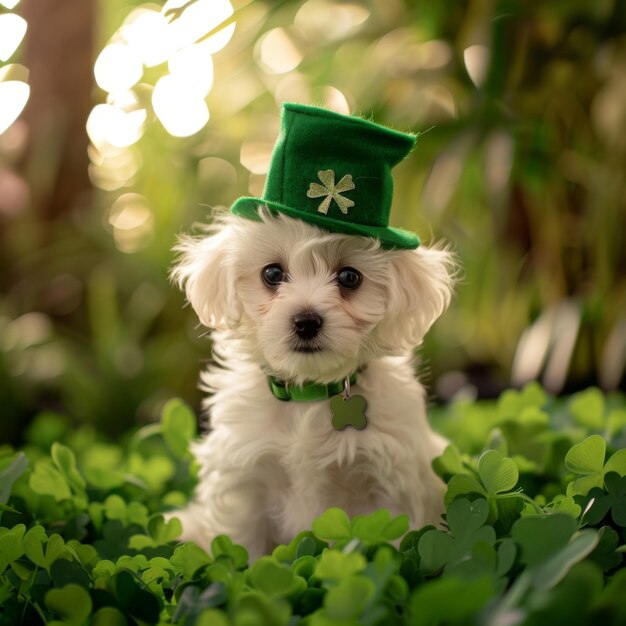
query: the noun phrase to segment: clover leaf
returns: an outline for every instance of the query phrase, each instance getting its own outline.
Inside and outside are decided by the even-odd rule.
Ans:
[[[56,587],[61,587],[70,584],[76,584],[84,588],[88,589],[90,585],[90,578],[87,572],[82,566],[75,562],[64,558],[57,558],[52,564],[50,568],[50,578],[53,580]]]
[[[470,555],[446,569],[446,573],[468,580],[477,580],[487,577],[491,578],[494,582],[495,589],[504,589],[508,583],[505,577],[514,564],[517,552],[515,544],[509,537],[501,541],[497,547],[482,541],[476,542],[472,547]]]
[[[494,529],[490,526],[485,526],[489,515],[489,504],[483,499],[479,499],[472,502],[467,499],[457,499],[449,506],[446,519],[450,533],[437,530],[428,531],[421,538],[418,545],[421,567],[425,573],[432,574],[444,568],[445,571],[470,555],[473,547],[478,542],[484,542],[490,545],[495,544],[496,536]]]
[[[312,529],[315,536],[324,541],[337,541],[348,540],[352,538],[350,519],[346,513],[341,509],[334,507],[328,509],[320,516],[313,521]]]
[[[173,565],[180,571],[185,579],[192,579],[198,570],[212,563],[211,557],[203,550],[195,544],[191,542],[187,542],[177,546],[170,560]]]
[[[326,549],[322,554],[314,573],[316,577],[322,580],[332,582],[338,582],[344,578],[361,572],[365,569],[367,562],[364,556],[358,552],[343,552],[336,550]]]
[[[64,476],[47,457],[36,462],[34,469],[29,478],[29,485],[32,491],[37,494],[51,496],[58,502],[71,499],[72,493],[70,488]]]
[[[114,560],[127,553],[129,538],[141,530],[138,526],[133,525],[129,526],[125,526],[117,520],[108,520],[103,525],[101,533],[99,533],[100,538],[94,541],[94,546],[102,558]]]
[[[148,521],[148,535],[142,534],[133,535],[127,545],[135,550],[142,550],[145,548],[155,548],[175,540],[182,533],[183,529],[182,525],[177,517],[173,517],[166,522],[163,515],[158,514],[152,516]]]
[[[453,624],[457,625],[474,623],[476,615],[494,595],[493,581],[489,578],[483,578],[472,581],[467,581],[454,577],[445,577],[433,581],[419,587],[412,597],[410,605],[410,618],[408,622],[414,626],[432,626],[436,624]]]
[[[567,486],[567,496],[585,495],[594,487],[602,488],[606,473],[615,472],[621,476],[626,475],[626,449],[618,450],[605,464],[606,442],[600,435],[592,435],[571,448],[565,458],[565,465],[569,471],[584,476],[572,482]]]
[[[572,517],[561,514],[523,517],[515,523],[512,529],[512,537],[521,548],[521,562],[530,567],[540,564],[553,554],[557,553],[568,543],[578,526],[576,522]]]
[[[273,601],[256,590],[252,590],[239,596],[232,606],[233,612],[241,618],[235,622],[243,626],[263,626],[267,625],[278,626],[287,626],[290,621],[291,610],[289,604],[282,600],[277,600]],[[208,626],[205,621],[204,626]],[[210,626],[214,625],[209,622]]]
[[[327,615],[331,620],[335,620],[340,623],[349,620],[357,619],[375,592],[375,585],[370,579],[360,575],[354,575],[343,579],[335,586],[330,589],[325,596],[323,605]]]
[[[173,517],[166,521],[163,515],[159,514],[155,514],[149,519],[147,527],[149,534],[157,546],[163,544],[173,541],[179,537],[182,532],[182,525],[179,519],[175,517]]]
[[[591,554],[589,558],[601,566],[606,571],[611,570],[623,563],[623,557],[621,553],[617,551],[619,544],[619,535],[611,526],[604,526],[599,529],[599,540],[598,544]]]
[[[81,468],[88,483],[93,486],[104,491],[108,491],[123,485],[126,479],[123,462],[123,451],[119,446],[97,442],[89,447],[89,453],[81,456]]]
[[[351,536],[365,543],[380,543],[384,541],[391,541],[399,538],[407,532],[409,524],[409,520],[407,515],[403,515],[393,518],[390,512],[386,509],[379,509],[371,514],[362,516],[355,516],[352,521],[351,526]]]
[[[51,448],[51,457],[55,465],[63,475],[71,489],[75,493],[83,493],[86,485],[84,478],[80,473],[77,468],[75,455],[71,449],[61,443],[55,442]]]
[[[459,496],[473,493],[483,496],[489,504],[489,523],[494,524],[500,517],[505,525],[510,524],[517,516],[522,507],[522,496],[506,493],[513,489],[517,483],[519,475],[516,463],[510,458],[505,457],[499,452],[495,450],[488,450],[481,455],[478,463],[477,478],[467,473],[457,474],[450,479],[445,497],[447,506]],[[515,502],[504,502],[512,496]]]
[[[149,522],[148,510],[144,505],[139,502],[132,501],[128,503],[120,496],[116,494],[111,494],[104,500],[104,513],[109,520],[118,520],[125,524],[137,524],[143,526],[147,526]]]
[[[295,557],[298,559],[305,556],[315,556],[317,553],[317,543],[314,538],[307,536],[303,536],[297,545]]]
[[[112,578],[114,595],[121,609],[128,613],[133,617],[149,624],[157,624],[161,608],[161,602],[159,598],[148,590],[130,571],[123,570],[116,573]]]
[[[582,510],[581,506],[571,497],[559,494],[545,507],[545,510],[549,510],[552,512],[557,512],[566,513],[577,519],[580,517]]]
[[[606,491],[596,487],[590,490],[587,496],[587,503],[593,502],[582,519],[589,524],[596,525],[602,521],[610,511],[612,520],[617,526],[626,527],[626,476],[621,476],[614,472],[610,472],[605,475],[604,480],[606,487]]]
[[[312,532],[307,530],[298,533],[290,543],[286,545],[280,545],[275,548],[272,553],[272,557],[279,563],[285,563],[290,564],[300,557],[307,555],[316,555],[321,553],[324,548],[329,545],[314,536]]]
[[[288,566],[276,563],[270,556],[264,556],[255,561],[247,572],[247,578],[250,585],[263,593],[267,596],[273,598],[279,598],[296,597],[304,591],[307,587],[306,581],[300,576],[295,574]]]
[[[462,455],[457,446],[453,444],[449,444],[440,456],[435,458],[432,463],[433,470],[444,480],[448,480],[456,474],[463,474],[467,472],[467,469]]]
[[[162,411],[161,420],[161,431],[165,444],[175,457],[182,459],[192,458],[189,449],[189,445],[196,434],[196,418],[191,408],[179,399],[171,399],[165,405]]]
[[[226,586],[220,582],[215,582],[202,591],[198,586],[189,586],[185,588],[178,599],[177,606],[173,619],[175,623],[187,623],[187,621],[196,619],[200,613],[205,610],[225,604],[228,597]]]
[[[374,592],[368,603],[368,609],[379,599],[384,597],[389,599],[393,602],[402,602],[409,595],[409,586],[406,580],[398,574],[402,559],[395,549],[387,545],[382,545],[377,548],[372,560],[367,565],[362,574],[374,583]]]
[[[481,480],[486,489],[488,494],[500,494],[512,490],[517,483],[519,475],[517,467],[515,463],[512,459],[504,457],[498,452],[494,450],[487,450],[481,457],[479,461],[478,470]]]
[[[106,606],[99,608],[94,614],[89,626],[128,626],[128,622],[121,611],[111,606]]]
[[[526,567],[527,578],[521,583],[530,585],[537,589],[549,589],[558,583],[567,573],[572,566],[587,556],[599,542],[598,533],[592,530],[577,531],[577,521],[568,514],[557,513],[550,515],[523,516],[512,527],[512,538],[520,547],[520,560]]]
[[[72,539],[66,543],[66,549],[74,558],[78,562],[86,569],[90,570],[95,566],[99,559],[98,554],[94,547],[88,544],[83,544],[76,540]]]
[[[488,498],[509,491],[516,486],[519,475],[516,464],[512,459],[505,457],[499,452],[495,450],[488,450],[481,455],[478,464],[478,480],[469,474],[458,474],[452,477],[448,485],[448,491],[445,498],[447,505],[459,495],[470,493],[477,493]]]
[[[25,535],[23,541],[24,551],[26,555],[35,565],[48,570],[56,559],[67,553],[64,540],[59,534],[52,534],[48,537],[43,526],[37,525],[30,529]]]
[[[26,528],[24,524],[19,524],[0,535],[0,576],[4,571],[8,565],[20,558],[24,553],[23,543],[22,539],[24,535]]]
[[[608,414],[606,422],[606,432],[609,437],[613,437],[616,435],[626,427],[626,409],[622,408],[614,408]]]
[[[74,584],[68,584],[61,588],[52,589],[47,592],[45,596],[45,603],[47,608],[61,618],[63,622],[47,622],[52,625],[80,626],[84,624],[92,609],[92,601],[88,592],[81,586]]]
[[[529,408],[540,409],[544,407],[548,400],[546,393],[537,382],[530,382],[520,391],[511,389],[503,392],[498,401],[497,407],[499,416],[504,419],[509,418],[517,419],[524,410]]]
[[[605,425],[605,401],[602,392],[597,388],[592,387],[573,395],[569,403],[569,412],[577,423],[589,430],[595,430],[600,431],[604,429]]]
[[[607,462],[604,467],[605,483],[606,485],[606,476],[612,472],[616,473],[620,476],[626,476],[626,449],[620,449],[611,456]]]
[[[347,514],[341,509],[335,507],[328,509],[320,516],[314,520],[312,527],[314,535],[323,541],[346,542],[354,538],[365,544],[376,544],[394,540],[399,538],[407,532],[409,524],[408,516],[403,515],[393,518],[390,512],[386,509],[379,509],[368,515],[355,515],[351,521]]]
[[[314,557],[310,555],[303,555],[292,562],[290,566],[293,572],[297,575],[309,580],[314,574],[318,560]]]
[[[562,434],[550,431],[550,415],[545,411],[533,406],[528,406],[514,417],[505,417],[497,423],[498,429],[507,444],[507,455],[514,459],[520,470],[526,473],[538,473],[546,470],[554,454],[555,449],[564,437]],[[568,446],[570,441],[566,439]]]
[[[233,562],[235,569],[243,568],[248,563],[248,552],[243,546],[233,543],[231,539],[224,535],[219,535],[212,540],[211,547],[211,551],[213,556],[216,560],[222,556],[231,558]]]
[[[176,471],[176,466],[169,456],[162,454],[153,454],[148,459],[137,453],[131,453],[128,458],[128,471],[136,477],[141,485],[158,492],[162,490],[167,482],[173,477]]]
[[[71,449],[55,441],[51,448],[51,458],[41,458],[35,465],[34,470],[29,478],[29,485],[34,493],[52,496],[56,502],[62,502],[66,500],[73,500],[75,506],[80,509],[87,508],[87,501],[85,489],[86,485],[85,481],[77,468],[75,455]]]
[[[446,505],[449,506],[454,500],[460,496],[472,494],[472,493],[480,495],[486,498],[488,496],[487,491],[478,479],[471,475],[466,473],[453,475],[448,483],[446,493],[444,499]]]
[[[13,485],[18,478],[22,475],[28,465],[28,460],[23,452],[19,452],[12,456],[0,459],[0,505],[6,505],[10,496]]]

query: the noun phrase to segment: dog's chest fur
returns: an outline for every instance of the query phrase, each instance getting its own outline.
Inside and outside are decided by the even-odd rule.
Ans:
[[[441,453],[446,441],[431,431],[426,419],[423,389],[415,379],[409,359],[388,357],[369,363],[352,392],[366,397],[368,424],[362,432],[349,427],[341,431],[333,430],[328,400],[309,402],[281,402],[272,396],[260,367],[247,363],[236,364],[234,369],[213,368],[204,374],[203,383],[213,394],[207,402],[212,431],[193,449],[201,465],[200,480],[195,506],[210,505],[212,509],[202,511],[209,533],[227,532],[235,539],[261,553],[276,543],[289,541],[297,532],[311,527],[314,518],[331,506],[341,507],[351,515],[370,512],[385,506],[395,513],[408,513],[414,526],[437,521],[440,511],[443,485],[431,470],[431,459]]]

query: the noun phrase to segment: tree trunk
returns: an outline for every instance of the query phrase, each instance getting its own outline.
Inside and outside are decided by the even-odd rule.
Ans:
[[[20,11],[28,24],[24,53],[24,63],[30,71],[31,96],[24,115],[29,131],[29,142],[24,164],[24,172],[31,189],[34,216],[39,221],[48,222],[88,202],[91,187],[88,176],[87,136],[85,126],[92,102],[94,39],[96,12],[96,0],[23,0]]]

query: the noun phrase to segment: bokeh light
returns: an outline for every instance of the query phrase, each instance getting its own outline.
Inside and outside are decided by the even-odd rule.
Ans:
[[[155,114],[168,132],[175,137],[185,137],[193,135],[202,129],[209,119],[209,111],[204,98],[205,94],[202,85],[197,85],[187,80],[185,76],[181,76],[177,74],[170,74],[160,78],[155,86],[152,96],[152,103]]]
[[[303,56],[296,46],[293,40],[289,35],[286,29],[280,28],[275,28],[264,35],[258,43],[258,60],[261,66],[267,71],[274,74],[282,74],[290,71],[296,68],[302,60]]]
[[[21,176],[9,169],[0,166],[0,215],[4,217],[15,217],[22,213],[27,207],[30,200],[30,190],[27,183]]]
[[[476,44],[466,48],[463,53],[463,58],[468,75],[476,87],[482,87],[487,74],[490,58],[490,51],[487,46]]]
[[[21,16],[9,13],[0,15],[0,61],[6,61],[11,57],[22,41],[27,29],[27,23]]]
[[[236,184],[237,180],[237,172],[233,164],[223,158],[215,157],[205,157],[198,162],[198,179],[200,184],[208,186],[213,189],[219,186],[223,186],[230,188]]]
[[[332,86],[327,86],[324,90],[324,106],[329,109],[347,115],[351,113],[351,108],[344,93],[337,88]]]
[[[26,105],[30,96],[30,88],[27,82],[29,73],[27,68],[19,64],[10,64],[0,69],[0,134],[4,133],[17,119]],[[22,17],[11,13],[0,15],[0,61],[7,61],[16,51],[23,39],[27,29],[27,23]],[[13,8],[18,2],[3,3],[8,8]]]
[[[173,50],[178,50],[198,41],[233,15],[234,10],[229,0],[197,0],[190,4],[185,0],[168,0],[164,5],[162,11],[166,18],[175,10],[185,6],[184,11],[169,21],[169,40]],[[219,33],[222,37],[212,43],[211,51],[216,52],[227,44],[234,31],[231,25],[228,31]]]
[[[168,22],[162,13],[159,5],[144,5],[131,11],[118,33],[137,54],[145,66],[152,67],[166,61],[170,52]]]
[[[26,82],[12,80],[4,81],[0,78],[0,134],[7,130],[20,114],[24,108],[29,98],[30,92],[30,87]]]
[[[187,85],[193,85],[204,96],[208,95],[213,84],[213,78],[214,74],[210,40],[185,47],[173,53],[168,60],[168,67],[169,71]]]
[[[306,76],[298,72],[294,71],[284,76],[277,84],[275,90],[275,98],[278,103],[291,102],[305,103],[310,101],[310,86]]]
[[[90,161],[88,172],[92,183],[98,188],[104,191],[114,191],[133,184],[135,177],[143,162],[141,155],[135,146],[128,148],[117,148],[107,145],[100,151],[92,144],[88,150]]]
[[[114,240],[119,250],[126,253],[134,253],[147,245],[153,236],[154,224],[154,216],[147,199],[142,195],[134,193],[127,193],[120,196],[112,205],[109,212],[108,223],[113,229]]]
[[[98,56],[95,63],[94,72],[97,84],[104,90],[113,93],[130,89],[142,78],[143,68],[140,57],[132,47],[122,43],[113,43],[106,46]]]
[[[240,162],[245,168],[253,174],[264,175],[268,172],[273,146],[273,142],[263,142],[247,140],[242,143],[240,151]]]
[[[357,3],[338,3],[327,0],[308,0],[299,9],[294,20],[295,25],[311,38],[316,39],[336,40],[345,38],[354,33],[370,16],[369,9]]]
[[[452,307],[427,336],[422,350],[433,371],[429,386],[447,398],[463,390],[493,397],[501,386],[537,378],[557,392],[585,383],[623,387],[626,358],[624,251],[626,126],[626,30],[618,24],[618,2],[595,3],[588,11],[570,3],[517,3],[504,13],[495,6],[463,2],[450,11],[435,3],[416,3],[409,0],[297,0],[286,2],[207,0],[98,1],[88,29],[72,19],[71,3],[58,3],[59,29],[44,19],[36,0],[15,11],[16,0],[0,0],[0,53],[9,60],[0,63],[0,207],[2,227],[0,321],[38,309],[61,333],[43,340],[81,353],[64,361],[72,384],[50,386],[51,405],[76,407],[107,427],[112,415],[130,415],[147,397],[153,407],[159,393],[193,394],[198,365],[195,352],[173,382],[164,350],[177,355],[210,349],[197,340],[196,322],[165,278],[174,239],[242,195],[261,196],[280,123],[280,104],[289,101],[323,106],[342,113],[353,113],[418,136],[416,148],[394,171],[392,225],[416,231],[425,243],[441,238],[453,247],[464,268]],[[13,357],[9,369],[0,350],[0,392],[37,401],[43,394],[2,379],[3,366],[28,379],[32,357]],[[150,322],[145,299],[127,306],[139,283],[153,289],[160,299]],[[116,310],[121,328],[95,349],[84,350],[107,332],[110,310]],[[82,375],[94,396],[87,400],[72,381]],[[42,54],[46,28],[59,56]],[[108,388],[125,390],[111,398],[99,392],[105,378]],[[33,408],[22,403],[12,422],[16,423]],[[120,371],[135,372],[131,386],[121,382]],[[169,340],[173,328],[181,331],[185,339]],[[122,395],[129,402],[121,409],[115,404]]]
[[[87,123],[87,132],[94,145],[101,149],[109,145],[120,148],[132,145],[141,137],[144,123],[146,119],[146,111],[142,109],[127,112],[115,104],[99,104],[91,111]]]
[[[144,67],[152,67],[167,62],[169,73],[156,78],[154,86],[146,85],[154,114],[169,134],[176,137],[188,137],[200,131],[209,120],[209,110],[205,100],[213,85],[214,72],[212,55],[226,45],[234,33],[235,22],[225,24],[233,14],[232,4],[227,0],[196,0],[190,4],[185,0],[168,0],[162,8],[153,4],[144,4],[131,11],[111,41],[98,56],[95,67],[95,74],[98,85],[110,94],[106,104],[96,105],[89,116],[87,128],[92,143],[101,151],[103,146],[126,147],[136,142],[143,133],[147,112],[140,107],[123,106],[111,100],[120,92],[127,93],[142,78]],[[93,164],[92,180],[100,180],[110,187],[100,175],[101,165]]]

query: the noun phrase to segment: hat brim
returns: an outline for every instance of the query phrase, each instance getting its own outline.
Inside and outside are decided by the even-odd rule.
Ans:
[[[330,218],[322,214],[309,213],[274,202],[252,197],[241,197],[235,201],[231,208],[232,213],[248,219],[260,221],[259,206],[266,206],[272,213],[279,212],[314,225],[329,231],[375,238],[379,240],[383,248],[388,249],[398,248],[403,249],[416,249],[421,242],[415,233],[408,231],[391,227],[380,227],[342,221]]]

